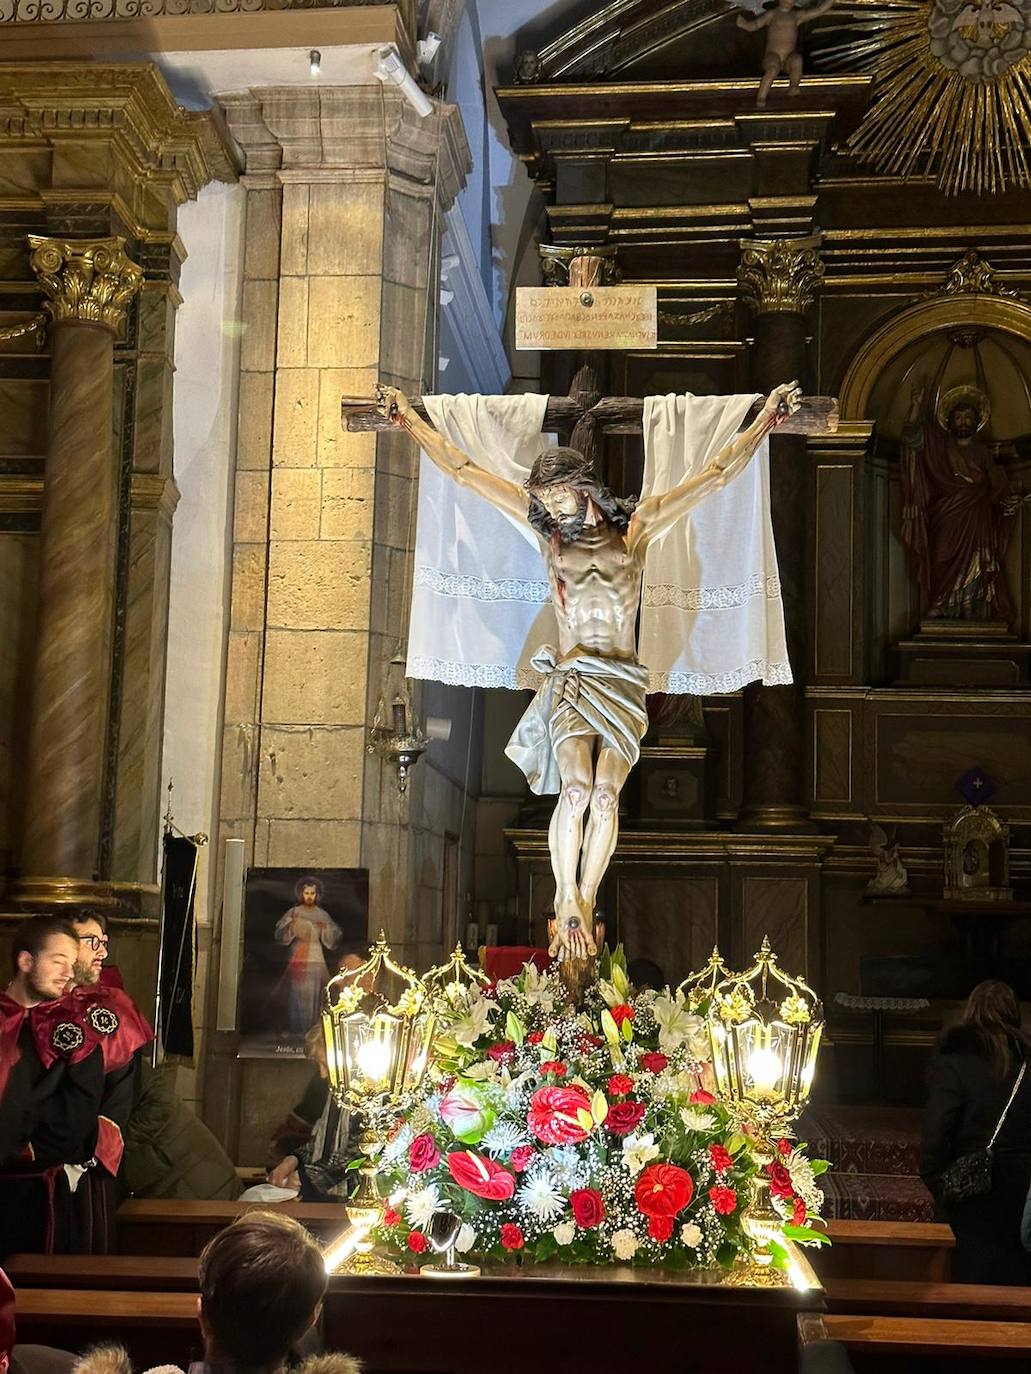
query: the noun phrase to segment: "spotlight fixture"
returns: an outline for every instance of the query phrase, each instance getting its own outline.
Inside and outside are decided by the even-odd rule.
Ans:
[[[390,44],[382,46],[375,50],[377,64],[373,73],[376,79],[385,84],[393,84],[397,86],[406,100],[420,118],[425,118],[433,112],[433,104],[417,83],[406,67],[395,45]]]
[[[309,69],[311,77],[317,77],[321,71],[322,53],[316,49],[312,49],[309,54]]]

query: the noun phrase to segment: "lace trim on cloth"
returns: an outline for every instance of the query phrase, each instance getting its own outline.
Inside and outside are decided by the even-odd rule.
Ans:
[[[529,668],[513,668],[503,665],[481,664],[467,664],[418,656],[407,660],[407,676],[415,679],[438,681],[446,685],[489,688],[527,689],[536,690],[542,680],[542,675]]]
[[[666,693],[672,695],[721,695],[739,691],[753,681],[760,681],[764,686],[791,685],[793,679],[789,662],[784,661],[773,664],[757,659],[734,671],[720,674],[685,673],[676,671],[667,673],[652,672],[649,691]]]
[[[758,572],[751,575],[746,582],[734,586],[694,588],[687,588],[671,584],[645,584],[644,604],[653,607],[672,607],[693,612],[737,608],[757,596],[763,596],[768,600],[778,600],[781,595],[781,586],[778,574],[764,575]]]
[[[484,602],[509,601],[527,604],[546,604],[550,599],[550,590],[548,582],[514,578],[506,578],[498,581],[467,575],[447,573],[432,567],[422,566],[416,569],[415,585],[427,588],[437,594],[450,597],[472,599]]]

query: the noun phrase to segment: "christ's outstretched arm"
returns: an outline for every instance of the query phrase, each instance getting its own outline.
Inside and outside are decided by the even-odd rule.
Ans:
[[[726,484],[748,464],[764,437],[784,419],[797,411],[801,402],[801,391],[796,381],[774,388],[754,422],[717,453],[703,470],[667,492],[648,497],[641,501],[631,519],[627,537],[629,550],[642,554],[650,542],[664,534],[714,490]]]
[[[411,434],[437,467],[461,485],[468,487],[496,507],[527,525],[528,499],[525,491],[518,485],[480,467],[466,454],[441,435],[435,428],[421,419],[411,406],[406,396],[397,388],[380,385],[381,411],[392,423]]]

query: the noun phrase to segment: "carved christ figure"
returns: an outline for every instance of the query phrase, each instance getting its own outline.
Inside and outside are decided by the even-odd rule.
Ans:
[[[482,468],[417,416],[401,391],[381,386],[381,410],[397,426],[409,432],[439,469],[536,533],[547,572],[558,629],[558,649],[542,648],[532,661],[545,678],[505,751],[523,769],[535,793],[558,792],[549,832],[549,848],[556,885],[553,956],[585,959],[596,952],[593,930],[595,898],[617,841],[619,793],[638,756],[648,722],[645,703],[649,672],[637,659],[636,630],[646,549],[711,494],[744,469],[767,433],[799,408],[802,394],[794,381],[772,391],[755,421],[715,455],[707,468],[667,492],[636,502],[616,498],[599,480],[590,461],[574,448],[554,447],[542,451],[524,488]]]

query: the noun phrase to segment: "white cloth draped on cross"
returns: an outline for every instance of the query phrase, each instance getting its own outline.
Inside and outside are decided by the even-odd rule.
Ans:
[[[704,695],[732,692],[755,680],[771,686],[791,682],[770,506],[768,441],[764,441],[751,463],[724,488],[713,493],[650,549],[646,559],[638,655],[650,671],[650,690]],[[537,537],[443,474],[423,455],[421,463],[413,597],[406,670],[411,677],[472,686],[534,687],[541,681],[530,660],[543,645],[556,642],[556,626]],[[655,396],[645,399],[642,424],[645,445],[644,496],[670,489],[704,468],[736,432],[755,398],[754,394],[725,397]],[[460,395],[423,398],[435,427],[480,465],[521,485],[546,440],[540,434],[548,397],[534,394],[493,397]]]

